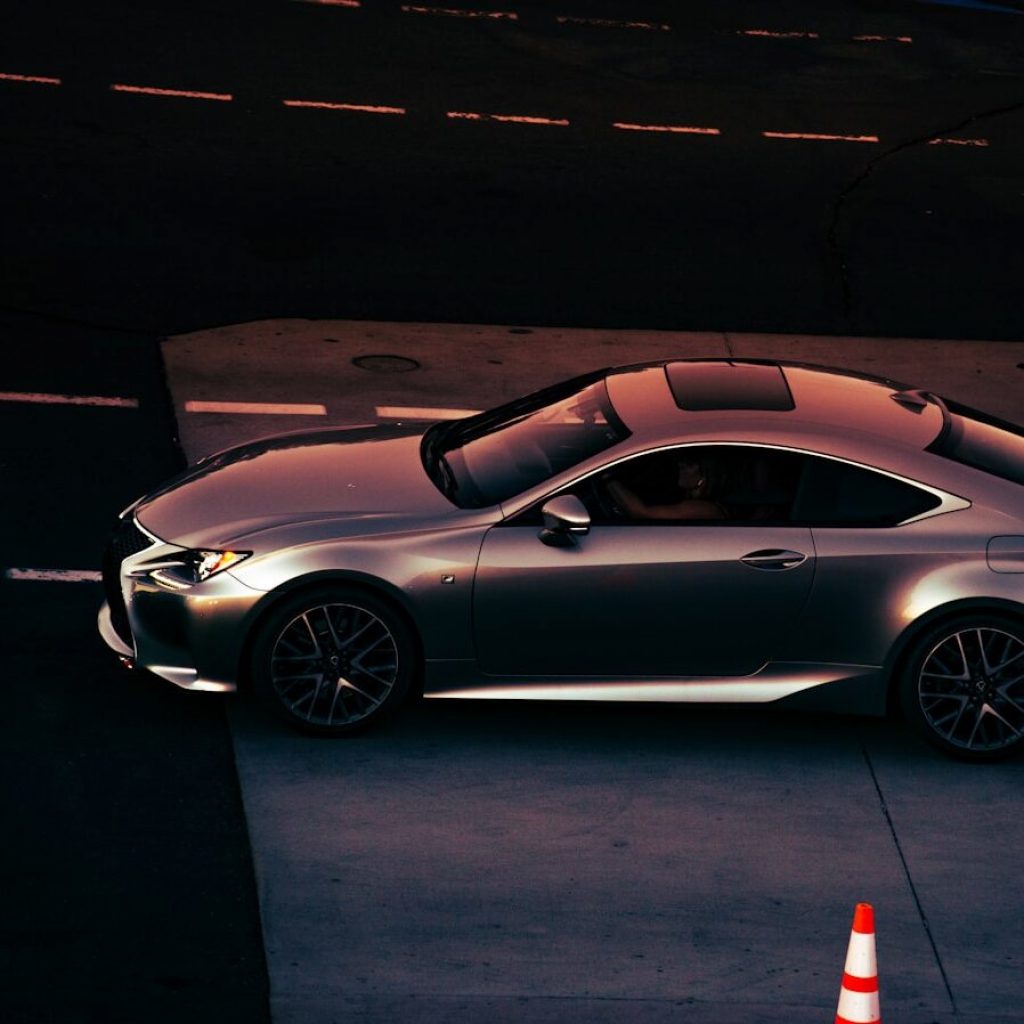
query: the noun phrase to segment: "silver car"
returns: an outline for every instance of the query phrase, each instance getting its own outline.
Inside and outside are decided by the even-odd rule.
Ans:
[[[382,720],[415,694],[446,698],[769,703],[878,715],[897,707],[923,736],[947,753],[977,761],[1004,755],[1024,742],[1024,430],[931,394],[889,381],[808,365],[714,359],[651,363],[595,371],[469,418],[416,427],[397,424],[285,434],[235,447],[205,459],[122,513],[106,554],[100,634],[123,659],[188,690],[253,690],[291,725],[316,733],[345,734]]]

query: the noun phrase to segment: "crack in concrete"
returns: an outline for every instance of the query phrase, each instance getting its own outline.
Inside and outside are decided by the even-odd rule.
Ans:
[[[957,1004],[933,934],[911,874],[909,866],[898,836],[875,770],[866,746],[862,744],[861,751],[867,766],[895,847],[904,871],[911,894],[945,988],[954,1016],[960,1016]]]
[[[841,316],[848,330],[852,332],[854,327],[852,320],[854,300],[848,273],[848,267],[839,238],[839,234],[844,207],[850,197],[875,171],[883,162],[910,148],[931,143],[937,139],[952,135],[984,120],[1024,110],[1024,100],[968,116],[955,124],[899,143],[870,160],[861,172],[840,192],[832,207],[832,216],[826,234],[828,247],[839,269],[842,303]]]

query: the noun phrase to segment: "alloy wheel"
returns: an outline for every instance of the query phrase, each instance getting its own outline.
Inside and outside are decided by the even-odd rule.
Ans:
[[[391,629],[377,614],[365,607],[346,603],[323,603],[306,608],[292,618],[277,634],[270,654],[270,676],[272,687],[284,710],[297,720],[314,727],[335,728],[349,726],[368,718],[384,705],[399,680],[400,664],[399,644]]]
[[[991,626],[976,626],[949,633],[932,646],[922,661],[917,680],[918,707],[926,725],[943,745],[968,756],[999,754],[1024,740],[1024,640],[1015,633]]]

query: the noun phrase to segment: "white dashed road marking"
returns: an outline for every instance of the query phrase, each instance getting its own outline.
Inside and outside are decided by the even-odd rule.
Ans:
[[[321,404],[285,403],[265,403],[222,401],[185,401],[185,412],[196,413],[258,414],[268,415],[326,415],[327,411],[325,406]]]
[[[62,81],[60,78],[45,76],[16,74],[14,73],[0,73],[0,80],[32,84],[61,85]]]
[[[52,404],[120,408],[139,408],[139,403],[138,399],[106,396],[96,396],[19,392],[0,392],[0,401],[40,404]]]
[[[866,34],[852,37],[853,41],[862,42],[895,42],[903,44],[912,44],[913,38],[909,36],[890,36]]]
[[[937,138],[929,141],[928,145],[949,145],[973,147],[989,147],[989,140],[984,138],[970,138],[966,139],[944,138]]]
[[[234,98],[232,94],[203,91],[176,89],[147,86],[142,86],[120,83],[115,83],[110,86],[111,90],[115,92],[174,98],[182,98],[224,102],[230,102]]]
[[[811,39],[816,40],[820,38],[818,33],[810,31],[778,31],[762,29],[745,29],[737,31],[737,34],[749,37],[771,38],[778,39]]]
[[[428,15],[436,15],[463,18],[518,21],[518,14],[512,12],[471,10],[404,5],[400,8],[403,13],[408,13]]]
[[[449,119],[481,122],[488,121],[519,124],[569,127],[570,120],[562,118],[552,118],[529,115],[513,115],[491,114],[472,112],[451,111],[446,113]]]
[[[555,18],[556,22],[560,24],[574,24],[608,28],[616,28],[635,29],[653,31],[671,31],[671,26],[667,24],[638,21],[625,21],[621,20],[562,15]]]
[[[99,571],[89,570],[56,569],[46,570],[23,568],[9,568],[4,571],[4,578],[13,581],[42,582],[102,582],[102,575]]]
[[[377,416],[382,419],[427,420],[436,420],[459,419],[474,415],[482,411],[474,409],[444,408],[389,406],[377,406],[376,411]]]
[[[284,106],[294,108],[304,108],[356,112],[376,114],[403,115],[407,113],[406,108],[400,107],[321,101],[290,99],[282,100]]]
[[[762,131],[763,137],[771,139],[812,141],[841,141],[863,143],[879,143],[879,137],[874,135],[853,135],[809,133]]]
[[[707,135],[721,135],[721,130],[713,127],[687,126],[677,125],[640,124],[621,122],[614,122],[612,127],[621,130],[641,132]]]

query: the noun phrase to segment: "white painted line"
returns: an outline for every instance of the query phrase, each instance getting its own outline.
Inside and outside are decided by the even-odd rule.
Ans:
[[[966,139],[946,138],[937,138],[929,141],[928,145],[948,145],[974,147],[989,147],[989,140],[985,138],[970,138]]]
[[[406,108],[398,107],[357,104],[307,100],[287,99],[282,101],[285,106],[293,108],[306,108],[358,112],[377,114],[406,115]]]
[[[119,408],[139,408],[139,400],[119,397],[17,392],[0,392],[0,401],[42,404],[54,404]]]
[[[737,34],[752,37],[756,37],[782,39],[793,39],[797,38],[812,39],[816,39],[820,38],[818,33],[811,31],[778,31],[759,29],[749,29],[747,30],[738,30]]]
[[[138,94],[164,97],[198,99],[225,102],[233,101],[233,94],[211,92],[130,85],[116,82],[109,87],[113,92]]]
[[[472,409],[417,407],[389,406],[377,406],[376,411],[378,417],[384,419],[429,420],[436,420],[459,419],[474,415],[482,410]]]
[[[660,31],[671,31],[671,26],[667,24],[638,21],[628,21],[577,16],[556,16],[556,22],[560,24],[576,24],[607,28],[618,28]]]
[[[555,126],[569,126],[569,119],[559,119],[535,116],[489,114],[470,112],[449,111],[446,116],[450,119],[476,121],[493,121],[503,123]]]
[[[879,137],[873,135],[865,136],[806,133],[792,133],[768,131],[762,132],[763,137],[773,139],[823,141],[842,141],[864,143],[879,143]]]
[[[326,415],[327,411],[325,405],[317,404],[264,403],[219,401],[185,401],[185,411],[192,413],[266,414],[271,415]]]
[[[897,36],[875,35],[868,34],[864,35],[858,35],[851,38],[855,41],[870,42],[896,42],[904,44],[911,44],[914,40],[909,36]]]
[[[650,125],[616,122],[611,126],[616,129],[641,132],[686,134],[705,135],[721,135],[721,129],[709,127],[670,125]]]
[[[21,568],[12,568],[4,570],[4,578],[13,581],[54,582],[102,582],[102,572],[90,570],[74,570],[66,569],[44,570]]]
[[[400,10],[404,13],[408,13],[478,19],[507,20],[518,21],[518,14],[511,12],[470,10],[407,5],[403,5]]]
[[[10,73],[0,73],[0,80],[34,84],[61,85],[63,81],[59,78],[44,76],[39,76]]]

